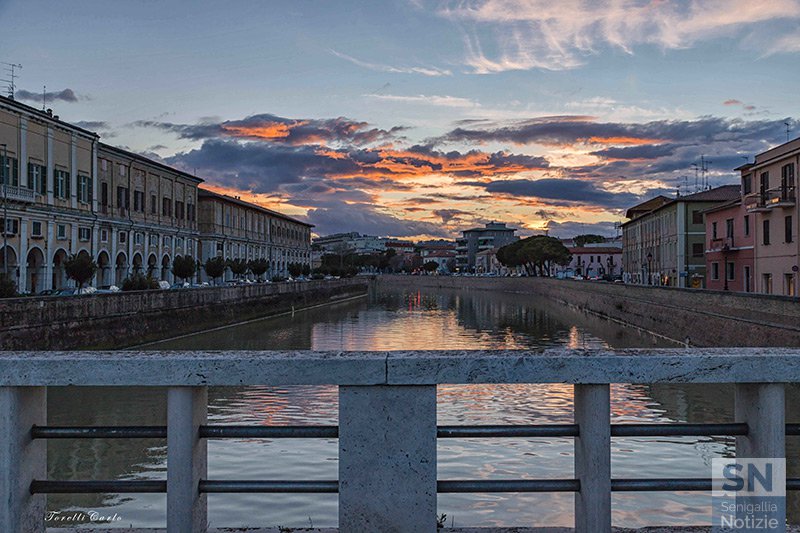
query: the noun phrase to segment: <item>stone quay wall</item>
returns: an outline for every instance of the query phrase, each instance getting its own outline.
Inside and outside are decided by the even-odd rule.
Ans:
[[[81,348],[120,348],[252,319],[269,316],[366,294],[370,283],[364,278],[348,279],[264,284],[172,290],[138,291],[65,297],[32,297],[0,299],[0,350],[69,350]]]
[[[800,347],[800,300],[790,297],[693,289],[642,286],[586,281],[562,280],[547,278],[507,278],[428,276],[395,276],[377,276],[377,285],[442,288],[465,290],[483,290],[526,294],[554,301],[683,343],[687,341],[691,346]]]

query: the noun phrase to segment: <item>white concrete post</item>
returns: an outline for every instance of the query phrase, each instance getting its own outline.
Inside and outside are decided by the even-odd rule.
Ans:
[[[436,533],[436,385],[416,386],[341,386],[339,390],[339,530],[343,533],[374,531],[401,533]]]
[[[735,388],[735,417],[737,422],[743,422],[748,424],[749,431],[747,436],[736,436],[736,457],[773,458],[784,458],[786,453],[785,440],[785,413],[784,384],[771,384],[737,384]]]
[[[0,387],[0,460],[0,531],[9,532],[44,533],[45,529],[44,522],[46,500],[44,494],[30,495],[30,486],[33,479],[44,480],[47,476],[47,459],[46,442],[42,440],[32,440],[31,429],[33,425],[46,425],[46,387]]]
[[[199,426],[207,422],[207,387],[172,387],[168,389],[167,408],[167,533],[205,532],[207,527],[207,496],[199,492],[199,481],[207,476],[207,447],[206,440],[199,437]]]
[[[574,387],[574,419],[579,428],[579,436],[575,438],[575,477],[580,481],[580,489],[575,498],[575,533],[611,533],[611,479],[610,456],[610,388],[608,384],[576,385]]]

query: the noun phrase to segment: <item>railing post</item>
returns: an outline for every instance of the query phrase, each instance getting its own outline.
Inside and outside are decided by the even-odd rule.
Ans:
[[[46,440],[32,440],[31,429],[33,425],[46,425],[46,387],[0,387],[0,531],[9,532],[44,533],[45,498],[43,494],[31,495],[30,490],[31,482],[35,479],[44,480],[47,476]]]
[[[199,481],[207,476],[207,447],[206,440],[199,437],[199,427],[207,422],[207,387],[172,387],[168,389],[167,408],[167,533],[198,533],[205,532],[207,528],[207,496],[199,492]]]
[[[785,388],[783,383],[745,383],[735,385],[735,417],[737,422],[745,422],[748,426],[748,435],[736,437],[736,460],[750,458],[773,458],[786,459],[785,430]],[[787,501],[784,499],[783,505],[779,505],[768,512],[769,518],[777,521],[779,527],[771,529],[778,533],[785,531]],[[758,502],[763,499],[746,492],[740,496],[744,502]],[[737,516],[744,518],[754,513],[740,509],[737,505]],[[740,497],[737,493],[737,504]]]
[[[436,533],[436,385],[415,386],[340,386],[339,391],[339,530],[343,533],[371,531],[390,531],[394,533]]]
[[[580,481],[580,490],[575,497],[575,533],[611,533],[611,479],[610,456],[610,388],[608,384],[597,384],[585,385],[575,384],[574,389],[574,414],[575,422],[579,427],[579,436],[575,438],[575,477]]]

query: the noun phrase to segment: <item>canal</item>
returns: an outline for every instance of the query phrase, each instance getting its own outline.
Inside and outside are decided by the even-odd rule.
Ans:
[[[533,349],[560,346],[579,348],[675,347],[668,342],[531,296],[475,291],[373,289],[367,297],[149,345],[151,349],[354,350],[474,349]],[[448,439],[438,443],[439,479],[564,478],[572,477],[573,440],[564,438]],[[438,424],[536,424],[572,422],[572,386],[568,385],[502,385],[440,386],[438,390]],[[335,439],[229,439],[208,441],[209,479],[335,479],[337,475],[337,443]],[[337,424],[337,391],[335,386],[210,388],[208,417],[213,424]],[[50,479],[165,479],[166,444],[164,440],[50,440],[47,446]],[[732,422],[733,388],[724,385],[612,385],[612,422]],[[734,454],[734,438],[660,437],[656,438],[615,438],[612,442],[612,472],[615,477],[709,477],[711,458]],[[47,417],[51,425],[165,425],[166,395],[162,389],[50,388]],[[447,526],[572,526],[573,494],[440,494],[438,512],[447,514]],[[216,527],[277,526],[316,527],[337,525],[337,498],[335,494],[209,494],[209,525]],[[79,525],[92,511],[111,519],[109,526],[159,527],[165,522],[165,496],[157,494],[49,495],[47,504],[53,518],[67,518],[73,510],[87,512],[69,523],[50,521],[49,525]],[[698,525],[710,523],[709,493],[623,493],[613,495],[613,521],[617,526]],[[789,439],[790,475],[798,471],[798,443]],[[800,395],[795,387],[787,390],[790,418],[795,416]],[[798,523],[798,504],[790,501],[790,516]]]

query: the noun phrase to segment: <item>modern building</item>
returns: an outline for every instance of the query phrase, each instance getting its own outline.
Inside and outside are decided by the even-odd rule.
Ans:
[[[476,270],[477,255],[481,252],[493,249],[498,249],[519,239],[515,234],[516,229],[508,228],[505,223],[491,222],[486,224],[484,228],[473,228],[462,232],[462,238],[456,240],[456,256],[457,268],[462,271],[472,272]]]
[[[705,252],[706,246],[704,211],[720,204],[740,198],[740,185],[726,185],[720,187],[670,199],[662,195],[631,208],[625,213],[629,220],[622,225],[623,243],[623,278],[627,283],[700,288],[705,286],[706,272]]]
[[[800,214],[798,209],[796,180],[800,163],[800,137],[755,156],[755,161],[737,168],[741,173],[743,201],[745,209],[752,218],[751,222],[754,250],[754,291],[762,293],[798,296],[798,269],[800,265],[800,241],[798,237]]]
[[[451,250],[434,250],[428,252],[424,255],[421,254],[421,259],[423,264],[433,261],[437,263],[438,267],[438,272],[443,273],[449,273],[453,271],[455,267],[455,252]]]
[[[741,197],[704,211],[706,227],[706,287],[713,290],[725,290],[743,292],[754,292],[754,234],[752,224],[754,216],[748,213],[741,199]]]
[[[205,262],[208,258],[220,256],[227,260],[267,260],[269,265],[267,276],[287,276],[289,263],[298,263],[311,266],[311,231],[312,225],[255,204],[244,201],[239,198],[221,194],[205,189],[199,189],[198,194],[199,206],[200,256],[201,262]],[[229,278],[233,275],[228,271],[225,278]]]
[[[318,237],[314,239],[312,245],[314,249],[325,252],[336,253],[348,252],[346,253],[365,254],[380,253],[386,251],[386,243],[387,239],[381,237],[369,235],[362,235],[357,232],[350,232]]]
[[[555,275],[560,278],[568,278],[579,276],[590,278],[596,277],[600,278],[611,277],[617,277],[622,275],[622,247],[613,243],[588,243],[581,247],[575,246],[567,247],[572,257],[569,265],[556,267]]]

